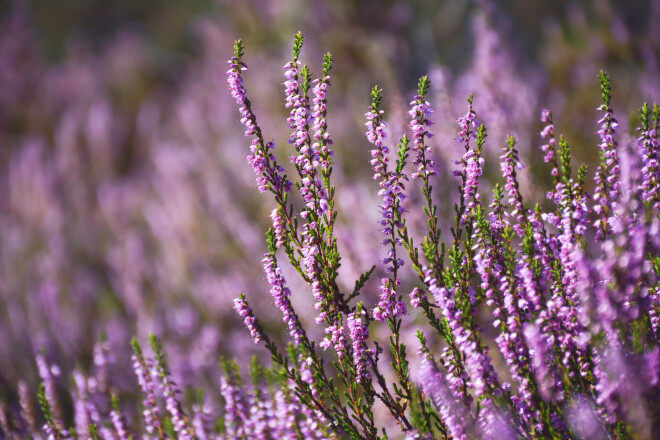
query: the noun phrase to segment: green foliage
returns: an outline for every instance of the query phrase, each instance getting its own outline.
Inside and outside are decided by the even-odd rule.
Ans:
[[[600,84],[601,92],[603,101],[606,107],[609,108],[611,100],[611,85],[609,76],[602,70],[601,70],[598,77]]]

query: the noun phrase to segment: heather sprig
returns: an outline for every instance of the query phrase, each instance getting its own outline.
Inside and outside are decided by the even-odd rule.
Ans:
[[[133,369],[137,377],[139,386],[143,394],[143,404],[144,428],[149,435],[156,436],[160,440],[165,438],[162,423],[160,417],[160,411],[156,399],[156,389],[149,362],[144,356],[141,346],[136,337],[131,342],[134,353],[132,355]]]
[[[598,109],[604,112],[603,117],[598,121],[600,125],[597,133],[601,141],[599,145],[600,151],[600,163],[595,176],[596,188],[593,198],[596,203],[593,209],[599,218],[594,224],[597,230],[597,239],[602,240],[611,232],[611,219],[621,192],[620,171],[617,150],[617,142],[615,138],[619,124],[613,115],[613,111],[610,106],[611,96],[611,85],[609,77],[605,72],[601,71],[599,77],[601,88],[603,103]]]
[[[542,131],[540,133],[541,138],[546,139],[547,143],[541,146],[541,149],[545,154],[543,159],[545,163],[551,162],[553,167],[551,171],[551,174],[553,178],[553,185],[556,186],[559,179],[559,167],[557,159],[555,129],[552,118],[552,113],[549,109],[544,109],[541,114],[541,122],[546,124]],[[551,198],[551,195],[547,198]]]
[[[652,109],[646,102],[640,111],[640,119],[641,127],[639,127],[640,135],[638,142],[641,149],[641,154],[644,165],[642,169],[642,198],[646,203],[650,203],[657,210],[660,205],[660,106],[654,104]]]
[[[60,427],[54,416],[50,400],[47,396],[47,389],[45,383],[41,382],[38,394],[38,401],[45,419],[45,424],[43,428],[44,432],[47,434],[49,439],[62,440],[67,440],[71,438],[67,430]]]
[[[405,210],[401,204],[406,198],[404,181],[409,179],[403,172],[408,155],[409,141],[405,135],[401,138],[397,151],[396,167],[389,169],[389,148],[384,144],[385,132],[379,132],[384,126],[382,120],[384,113],[380,106],[382,102],[382,90],[375,86],[372,90],[372,103],[367,114],[367,138],[377,147],[371,151],[374,178],[379,181],[379,194],[383,201],[380,207],[382,217],[380,223],[384,237],[383,245],[387,248],[387,257],[382,261],[386,266],[385,272],[391,275],[381,278],[379,289],[379,301],[372,313],[376,320],[387,322],[391,333],[389,339],[391,352],[393,357],[392,366],[398,380],[399,386],[393,384],[394,396],[393,398],[379,377],[379,382],[384,393],[391,413],[403,424],[409,423],[403,413],[405,408],[412,399],[412,391],[408,363],[406,356],[406,347],[401,341],[402,316],[408,313],[401,296],[397,291],[401,284],[398,272],[404,263],[397,253],[398,249],[403,246],[402,233],[404,226],[403,214]],[[428,88],[428,84],[422,80],[419,93],[423,96]],[[419,138],[418,148],[425,148]],[[422,157],[425,153],[418,151],[418,159]],[[423,178],[428,182],[428,174]]]
[[[516,140],[513,136],[507,136],[507,147],[502,148],[504,153],[501,157],[501,161],[500,166],[505,180],[505,184],[504,188],[509,196],[508,203],[511,210],[511,214],[515,220],[512,224],[513,229],[520,237],[524,234],[525,224],[525,215],[517,177],[517,170],[521,170],[523,166],[519,158],[517,149],[515,148]]]
[[[125,417],[122,412],[119,403],[119,399],[114,393],[111,397],[112,410],[110,412],[110,419],[117,436],[121,440],[131,440],[134,438],[128,433],[127,423]]]
[[[429,234],[424,240],[424,248],[425,254],[433,267],[440,267],[444,256],[441,249],[440,238],[441,231],[438,226],[438,211],[432,197],[433,187],[430,178],[437,175],[436,165],[430,157],[432,153],[431,148],[426,143],[433,135],[428,129],[432,124],[429,118],[433,111],[431,105],[425,98],[431,84],[427,75],[419,79],[417,94],[411,103],[409,114],[412,118],[409,127],[412,132],[414,158],[413,165],[417,166],[417,170],[410,175],[414,179],[419,178],[423,179],[422,193],[426,203],[423,209],[427,219]],[[409,252],[415,247],[410,241],[407,245]]]
[[[153,333],[149,335],[149,343],[154,353],[155,361],[152,365],[151,375],[158,380],[166,402],[166,408],[171,418],[173,424],[173,428],[179,438],[187,440],[196,440],[196,436],[193,428],[187,416],[184,412],[178,396],[180,392],[171,378],[171,373],[168,368],[167,361],[162,345],[159,339]]]

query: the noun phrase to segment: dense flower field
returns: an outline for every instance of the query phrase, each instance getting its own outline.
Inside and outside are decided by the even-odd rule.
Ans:
[[[319,40],[295,34],[291,59],[267,56],[238,39],[230,58],[231,35],[211,21],[198,24],[204,52],[176,82],[176,89],[151,85],[158,73],[149,44],[127,33],[98,55],[76,47],[54,68],[39,60],[25,10],[17,6],[0,30],[0,138],[9,146],[0,156],[4,197],[0,202],[0,438],[306,439],[310,438],[401,439],[654,439],[660,430],[660,131],[660,89],[652,35],[626,37],[613,18],[614,46],[640,48],[646,69],[598,69],[585,57],[570,67],[581,85],[578,101],[545,85],[544,73],[517,61],[498,34],[495,3],[479,2],[474,17],[474,52],[471,67],[454,79],[449,69],[431,66],[411,93],[386,78],[380,89],[370,75],[357,95],[346,76],[362,78],[356,67],[341,70],[344,54],[318,57]]]

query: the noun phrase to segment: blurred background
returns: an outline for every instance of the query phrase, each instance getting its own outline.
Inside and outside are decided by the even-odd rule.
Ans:
[[[368,167],[369,145],[361,132],[372,85],[383,87],[391,137],[400,137],[407,125],[407,109],[420,75],[428,74],[432,82],[434,153],[440,165],[438,203],[449,214],[457,182],[450,177],[451,161],[463,153],[456,141],[456,118],[465,113],[465,97],[474,92],[476,113],[488,129],[486,186],[498,179],[497,157],[507,134],[516,135],[525,169],[521,177],[528,204],[542,203],[551,178],[539,152],[540,109],[552,108],[556,129],[567,136],[577,162],[590,164],[591,176],[598,160],[595,133],[600,97],[597,75],[602,68],[613,78],[613,107],[621,125],[621,142],[633,139],[637,111],[643,102],[660,102],[660,2],[655,0],[516,1],[270,0],[65,0],[0,2],[0,400],[15,402],[17,382],[22,380],[35,390],[38,378],[34,355],[42,353],[65,383],[74,368],[89,370],[99,350],[109,352],[112,387],[127,394],[136,387],[129,363],[131,336],[144,340],[151,330],[163,337],[175,379],[181,386],[216,387],[220,355],[233,355],[243,362],[255,353],[266,359],[263,348],[255,346],[231,306],[238,293],[243,291],[270,331],[281,334],[283,327],[268,295],[260,263],[273,202],[254,188],[252,171],[245,160],[248,145],[224,79],[235,38],[245,40],[246,86],[267,138],[276,141],[280,157],[288,157],[282,67],[289,59],[294,34],[300,29],[306,38],[302,61],[318,74],[325,51],[334,53],[328,124],[337,149],[334,178],[340,215],[337,231],[343,253],[341,281],[348,291],[358,276],[383,257],[377,223],[377,189]],[[310,315],[310,292],[285,268],[300,315]],[[376,290],[368,287],[364,303],[376,302]],[[408,210],[414,218],[415,195]]]

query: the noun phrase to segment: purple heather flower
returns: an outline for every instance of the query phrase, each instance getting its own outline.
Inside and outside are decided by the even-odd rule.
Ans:
[[[326,336],[319,344],[322,348],[326,349],[332,346],[340,360],[343,357],[347,344],[345,332],[345,327],[339,323],[327,327],[325,330]]]
[[[540,133],[541,138],[547,139],[547,144],[541,145],[541,150],[545,153],[544,162],[552,162],[553,168],[551,172],[555,186],[558,181],[558,167],[556,147],[557,142],[555,136],[554,127],[552,119],[552,114],[550,110],[544,109],[541,114],[541,122],[546,124],[544,128]]]
[[[74,419],[75,423],[76,433],[83,437],[89,437],[89,425],[91,422],[91,417],[88,410],[87,395],[87,382],[85,377],[79,371],[75,370],[73,373],[73,380],[75,387],[75,392],[73,392]]]
[[[444,347],[440,357],[442,365],[447,371],[445,378],[446,383],[453,397],[458,401],[462,402],[465,406],[470,407],[473,400],[467,389],[469,386],[469,378],[467,373],[462,367],[462,363],[456,359],[455,353],[448,347]]]
[[[429,287],[429,291],[433,294],[435,300],[448,324],[458,348],[465,357],[465,366],[477,399],[494,392],[491,387],[497,382],[497,375],[486,351],[475,339],[475,334],[469,329],[465,328],[461,310],[457,307],[455,299],[456,293],[444,287],[439,286],[437,281],[429,271],[426,275],[425,282]]]
[[[160,362],[153,362],[151,370],[151,374],[154,380],[158,380],[164,397],[167,411],[170,415],[174,430],[177,434],[177,437],[184,440],[193,440],[195,437],[187,418],[182,409],[181,404],[177,396],[180,392],[170,377],[170,374]]]
[[[378,109],[382,97],[380,89],[374,88],[372,92],[373,102],[366,114],[368,130],[366,134],[368,139],[376,148],[371,150],[371,164],[374,171],[374,179],[379,181],[380,190],[378,194],[384,200],[380,207],[382,219],[379,221],[382,227],[381,231],[385,236],[383,243],[388,249],[387,257],[383,260],[383,264],[387,265],[386,272],[392,274],[391,278],[382,278],[379,289],[380,293],[380,301],[373,311],[374,318],[381,321],[397,318],[407,313],[405,305],[402,301],[398,300],[396,290],[401,285],[396,271],[405,264],[402,259],[397,257],[396,251],[397,245],[402,245],[402,241],[397,236],[397,229],[403,226],[400,216],[404,209],[401,204],[407,197],[404,191],[403,180],[407,180],[407,176],[399,169],[393,170],[388,170],[389,156],[389,149],[383,142],[385,138],[383,118],[383,111]],[[403,147],[407,146],[407,137],[402,140]]]
[[[257,385],[253,391],[248,394],[249,419],[245,421],[245,430],[250,433],[250,436],[256,440],[267,440],[270,438],[269,433],[269,413],[271,410],[271,405],[270,401],[261,397],[258,389],[256,389]]]
[[[653,113],[646,103],[641,112],[642,127],[640,127],[640,136],[638,140],[641,152],[643,164],[642,173],[642,199],[647,203],[652,203],[656,211],[660,206],[660,132],[659,128],[660,120],[660,110],[657,105],[654,106]]]
[[[153,435],[160,432],[161,428],[159,414],[159,409],[156,400],[155,387],[147,361],[143,358],[142,354],[134,353],[132,356],[133,369],[138,379],[138,383],[144,396],[143,401],[144,410],[143,414],[145,422],[144,426],[147,432]]]
[[[537,385],[539,386],[539,391],[542,397],[547,401],[554,399],[561,400],[561,395],[555,394],[562,384],[556,369],[552,368],[554,361],[553,347],[554,343],[553,338],[548,338],[546,333],[541,330],[540,326],[535,323],[524,323],[523,332],[528,346],[531,360],[531,366],[534,372]]]
[[[512,226],[514,230],[521,238],[524,234],[524,227],[525,219],[523,205],[516,174],[516,168],[520,170],[523,166],[519,159],[517,150],[515,148],[515,138],[509,136],[507,140],[508,146],[503,148],[504,153],[501,157],[501,161],[500,166],[506,183],[504,189],[506,190],[509,197],[508,201],[509,205],[512,209],[512,214],[516,221]]]
[[[376,148],[371,150],[371,159],[370,163],[375,173],[373,177],[376,180],[381,180],[389,175],[387,168],[389,161],[389,157],[390,149],[384,143],[386,136],[385,130],[386,126],[383,120],[384,111],[373,104],[365,114],[367,121],[365,124],[367,128],[365,134],[369,142],[373,144]]]
[[[504,273],[497,281],[501,296],[494,301],[496,307],[493,314],[498,324],[502,329],[496,340],[505,361],[509,368],[513,379],[518,385],[518,391],[512,398],[518,413],[529,427],[540,422],[540,412],[535,407],[531,374],[531,364],[529,351],[523,336],[522,319],[518,310],[526,308],[525,301],[516,287],[514,279]]]
[[[283,217],[280,207],[273,209],[270,216],[272,221],[273,229],[275,233],[276,241],[275,245],[278,247],[283,246],[284,242],[286,230],[286,221]]]
[[[538,312],[542,307],[543,295],[541,287],[535,276],[533,267],[529,257],[525,255],[517,269],[517,273],[522,283],[522,291],[526,305],[530,311],[522,315],[524,316],[528,315],[531,311]]]
[[[44,385],[46,398],[50,405],[53,415],[55,424],[60,424],[63,419],[62,411],[57,396],[55,381],[53,375],[53,371],[60,371],[56,366],[49,367],[44,356],[40,354],[36,354],[36,361],[39,375]]]
[[[273,299],[275,304],[283,315],[283,320],[288,326],[290,335],[293,337],[295,343],[298,344],[302,341],[304,334],[297,317],[291,305],[290,301],[291,291],[286,285],[286,281],[281,272],[281,268],[277,264],[274,254],[268,253],[264,255],[262,262],[267,281],[271,288],[269,292]]]
[[[448,430],[453,439],[461,440],[471,438],[474,433],[474,428],[471,422],[465,419],[469,417],[470,411],[457,401],[449,390],[442,375],[433,361],[426,354],[422,361],[419,373],[420,382],[424,393],[432,399],[439,411],[440,415]]]
[[[298,403],[292,396],[288,396],[282,389],[278,389],[274,395],[274,407],[273,412],[275,419],[273,430],[273,437],[282,439],[283,440],[296,440],[298,437],[294,427],[296,424],[296,415],[299,411]]]
[[[323,78],[314,80],[315,85],[312,90],[314,94],[312,111],[313,131],[313,138],[316,142],[312,145],[312,149],[320,154],[321,165],[322,169],[327,172],[330,164],[329,159],[334,155],[334,151],[331,147],[333,142],[328,132],[326,116],[327,108],[327,91],[330,84],[330,78],[326,73]],[[330,61],[326,55],[326,61]]]
[[[262,331],[256,323],[256,318],[253,316],[252,311],[249,307],[244,295],[241,294],[239,297],[234,299],[234,308],[240,316],[244,318],[244,324],[250,331],[253,341],[256,343],[260,342],[263,338]]]
[[[458,119],[460,130],[457,141],[464,144],[465,152],[460,160],[455,161],[456,164],[462,165],[462,169],[452,171],[453,175],[463,178],[463,197],[467,204],[465,214],[461,220],[462,223],[466,222],[471,215],[476,206],[481,203],[478,191],[479,178],[483,173],[483,169],[484,161],[479,150],[470,149],[470,138],[476,139],[476,130],[481,124],[476,118],[476,114],[473,109],[472,96],[468,100],[468,111],[464,116]]]
[[[292,184],[286,177],[284,169],[278,165],[274,156],[271,151],[275,147],[272,142],[265,143],[260,129],[257,125],[255,116],[251,109],[240,72],[247,70],[247,66],[240,60],[241,44],[237,43],[235,56],[228,61],[231,67],[227,72],[227,81],[229,85],[231,94],[237,102],[241,116],[241,122],[246,127],[245,136],[257,136],[252,141],[250,147],[251,154],[247,158],[257,177],[257,184],[260,192],[266,192],[269,188],[278,193],[291,191]]]
[[[434,162],[428,157],[431,153],[431,148],[425,144],[425,138],[430,138],[434,135],[427,130],[432,124],[428,118],[433,111],[431,104],[424,99],[425,92],[424,87],[428,87],[428,78],[424,77],[420,82],[420,94],[416,95],[410,104],[411,108],[408,112],[411,118],[409,126],[412,132],[413,151],[415,152],[415,159],[412,164],[417,167],[417,171],[411,175],[412,180],[421,177],[427,178],[430,176],[437,174]]]
[[[353,313],[347,314],[347,326],[349,330],[349,336],[353,342],[352,343],[353,360],[357,373],[356,381],[360,383],[371,378],[368,368],[371,364],[366,343],[369,337],[369,331],[367,326],[362,323],[361,312],[361,306],[358,304],[358,309]]]
[[[421,303],[426,301],[427,303],[428,299],[425,292],[418,287],[417,286],[411,291],[410,296],[410,302],[412,306],[416,308],[420,307]]]
[[[225,413],[224,420],[224,424],[228,438],[240,438],[246,436],[245,427],[248,417],[248,409],[243,390],[231,380],[227,376],[223,375],[220,380],[220,391],[225,403],[224,409]]]
[[[26,383],[21,380],[18,385],[18,392],[19,402],[21,409],[21,416],[23,420],[27,422],[28,427],[31,432],[37,432],[38,430],[36,418],[33,407],[32,395]]]
[[[465,115],[457,119],[460,129],[459,136],[457,141],[465,144],[466,151],[469,151],[469,146],[470,138],[476,138],[475,131],[478,126],[482,124],[477,120],[476,115],[473,109],[472,99],[471,96],[468,100],[468,109]]]
[[[199,403],[194,405],[193,406],[193,418],[192,423],[194,430],[196,436],[198,440],[210,440],[207,430],[205,416],[209,412],[206,405],[203,403]]]
[[[285,107],[288,108],[295,108],[299,90],[298,71],[300,65],[300,61],[291,61],[284,65],[286,81],[282,84],[285,86],[285,96],[286,102]],[[293,120],[294,116],[294,110],[292,109],[288,121],[291,128],[295,128],[295,124]]]
[[[393,281],[387,278],[382,278],[379,288],[380,292],[378,305],[373,309],[373,315],[376,320],[383,321],[390,319],[395,319],[403,315],[408,314],[404,303],[397,299],[396,289],[400,286],[400,280]]]
[[[95,343],[94,347],[93,356],[93,360],[96,370],[94,377],[90,378],[90,388],[95,391],[104,392],[108,387],[107,354],[108,356],[107,347],[104,341]]]
[[[320,251],[318,242],[311,230],[317,227],[317,222],[313,222],[305,225],[303,232],[303,245],[301,251],[303,258],[303,262],[306,274],[309,279],[312,290],[312,295],[316,301],[314,305],[315,310],[321,310],[315,321],[320,324],[328,317],[327,311],[329,307],[330,299],[324,290],[324,285],[321,280],[321,273],[319,255],[320,257]]]
[[[609,78],[601,71],[601,86],[606,103],[597,108],[605,114],[598,122],[600,126],[597,133],[600,137],[601,163],[596,172],[594,179],[596,183],[596,187],[593,198],[595,202],[594,211],[599,217],[594,224],[596,228],[596,240],[603,240],[610,231],[610,222],[617,202],[621,192],[620,169],[617,153],[617,144],[615,140],[618,124],[609,105]]]
[[[119,440],[129,440],[131,437],[128,432],[126,425],[125,419],[117,409],[113,409],[110,413],[110,419]]]

